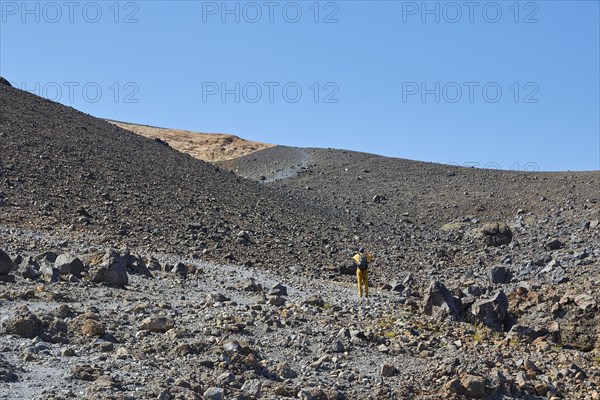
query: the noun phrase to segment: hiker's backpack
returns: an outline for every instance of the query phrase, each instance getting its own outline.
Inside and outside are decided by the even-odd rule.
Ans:
[[[359,259],[358,268],[361,270],[366,270],[368,267],[367,255],[360,253],[359,255]]]

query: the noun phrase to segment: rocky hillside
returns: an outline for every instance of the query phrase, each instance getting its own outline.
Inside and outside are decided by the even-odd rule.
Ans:
[[[339,234],[348,224],[342,219],[333,216],[329,209],[317,209],[303,199],[291,199],[280,195],[276,192],[175,150],[163,142],[136,135],[107,122],[5,85],[0,88],[0,146],[2,150],[0,173],[2,179],[0,217],[3,223],[61,232],[64,236],[94,234],[110,245],[145,246],[148,250],[169,251],[215,260],[225,259],[241,263],[256,263],[269,267],[301,262],[313,266],[322,263],[321,252],[314,254],[313,248],[321,247],[322,237],[352,238],[349,234]]]
[[[211,162],[227,160],[244,156],[252,153],[273,146],[268,144],[249,141],[234,135],[224,134],[192,132],[191,131],[156,127],[108,120],[108,122],[112,123],[122,128],[152,139],[158,139],[162,140],[178,151],[188,154],[198,159]]]
[[[556,212],[557,208],[572,212],[574,218],[588,218],[598,211],[600,199],[600,172],[534,173],[466,168],[394,158],[389,158],[371,154],[331,149],[306,149],[278,146],[219,164],[241,176],[266,183],[271,187],[308,196],[314,202],[328,204],[340,209],[346,209],[359,216],[363,214],[375,223],[382,218],[396,223],[400,220],[409,219],[418,224],[437,228],[458,218],[470,216],[476,219],[513,219],[520,209],[522,213],[542,217]]]
[[[594,251],[598,229],[596,222],[600,217],[600,172],[532,173],[461,168],[340,150],[290,148],[279,146],[218,164],[244,177],[252,179],[289,197],[309,199],[316,207],[327,206],[361,224],[355,228],[355,234],[372,246],[382,262],[382,267],[394,278],[408,270],[426,271],[430,274],[440,274],[450,279],[459,279],[475,266],[491,267],[510,255],[515,263],[527,263],[534,259],[547,257],[543,244],[557,237],[569,252]],[[515,239],[505,251],[487,249],[477,237],[485,224],[498,222],[510,225]]]
[[[7,399],[315,399],[600,399],[600,214],[598,173],[518,173],[457,168],[337,150],[274,147],[214,166],[177,151],[162,141],[139,136],[109,123],[15,89],[0,79],[0,396]],[[350,255],[362,244],[376,256],[370,270],[370,298],[358,298]]]

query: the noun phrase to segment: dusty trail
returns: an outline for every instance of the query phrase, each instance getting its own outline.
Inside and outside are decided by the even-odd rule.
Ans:
[[[226,314],[249,317],[253,321],[243,334],[222,333],[216,339],[219,344],[226,339],[251,339],[262,357],[272,365],[286,363],[308,382],[315,381],[324,385],[344,387],[343,380],[349,372],[370,385],[384,384],[377,372],[383,363],[396,364],[401,362],[405,376],[415,376],[428,368],[431,362],[406,355],[398,357],[377,352],[368,346],[358,345],[351,355],[333,353],[326,363],[334,363],[348,373],[339,376],[329,370],[311,367],[312,363],[325,354],[325,349],[342,328],[366,330],[378,321],[404,312],[389,292],[379,292],[373,287],[370,299],[357,299],[353,276],[341,281],[303,276],[301,269],[290,269],[290,273],[233,265],[210,263],[166,253],[151,254],[163,265],[182,262],[202,270],[202,274],[183,280],[169,273],[156,270],[154,280],[130,274],[130,283],[126,289],[116,289],[89,284],[85,282],[48,284],[20,281],[17,290],[5,288],[15,293],[36,292],[31,298],[17,297],[3,302],[0,311],[0,326],[4,324],[17,307],[25,305],[36,315],[50,314],[64,303],[78,313],[96,307],[118,341],[107,354],[98,350],[106,340],[93,339],[81,345],[48,343],[38,338],[30,339],[0,336],[0,345],[8,362],[21,368],[18,381],[0,385],[0,399],[69,397],[80,398],[93,398],[97,395],[94,387],[73,378],[73,371],[83,365],[101,366],[115,381],[122,382],[125,390],[145,398],[146,385],[136,382],[140,377],[133,374],[127,365],[134,369],[147,367],[145,359],[158,357],[145,354],[127,362],[114,357],[114,351],[121,347],[138,350],[144,341],[134,335],[141,316],[132,311],[141,307],[172,316],[179,328],[189,332],[203,332],[202,324]],[[277,284],[287,286],[286,307],[301,316],[296,325],[269,325],[271,321],[283,321],[280,315],[281,308],[265,304],[264,294]],[[13,239],[34,240],[49,248],[54,248],[64,241],[61,235],[29,229],[0,226],[0,234],[10,233]],[[77,254],[105,249],[101,246],[90,245],[90,236],[78,240],[72,239],[68,245]],[[325,302],[324,310],[299,306],[307,296],[319,294]],[[259,284],[265,291],[257,292],[240,289],[249,282]],[[200,368],[199,360],[188,360],[185,369],[191,371]],[[206,302],[211,295],[222,295],[228,298],[227,302]],[[64,357],[61,352],[65,347],[74,349],[74,356]],[[154,374],[151,368],[140,374],[148,379]],[[262,311],[256,315],[247,314],[261,304]],[[145,250],[133,248],[132,254]],[[266,318],[266,326],[260,318]]]
[[[310,152],[310,149],[289,147],[285,147],[280,150],[283,154],[278,155],[284,159],[276,158],[263,160],[259,160],[255,157],[262,157],[263,153],[259,152],[249,155],[246,160],[248,163],[240,174],[247,178],[265,183],[270,183],[287,180],[296,177],[309,168],[313,161],[313,156]],[[253,170],[252,163],[256,162],[263,167],[257,170]],[[230,165],[227,161],[217,163],[217,164],[226,166]]]

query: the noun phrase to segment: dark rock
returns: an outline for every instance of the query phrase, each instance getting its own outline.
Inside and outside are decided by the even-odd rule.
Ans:
[[[508,310],[508,299],[503,291],[499,291],[496,295],[491,298],[478,300],[471,306],[470,313],[475,320],[497,331],[507,330],[510,328],[511,322],[510,316]]]
[[[11,270],[12,270],[16,267],[12,260],[7,253],[0,249],[0,275],[5,275],[9,274]]]
[[[463,290],[463,294],[467,296],[479,297],[483,295],[484,291],[481,287],[475,285],[471,285],[469,286]]]
[[[600,316],[594,312],[581,312],[576,310],[574,304],[565,305],[564,315],[556,320],[557,324],[556,328],[552,332],[555,339],[566,348],[575,349],[586,352],[596,350],[600,350]]]
[[[507,224],[503,223],[492,223],[484,225],[482,232],[485,242],[489,246],[495,246],[508,245],[512,241],[513,235],[512,231]]]
[[[52,251],[48,251],[43,253],[42,253],[34,257],[35,261],[39,263],[45,262],[47,263],[54,264],[58,256],[58,254]]]
[[[341,353],[345,351],[345,348],[342,342],[338,340],[337,340],[332,344],[331,349],[332,351],[337,353]]]
[[[563,245],[562,242],[555,238],[549,240],[544,244],[544,248],[547,250],[551,251],[560,249]]]
[[[276,295],[278,296],[270,296],[268,300],[269,304],[276,306],[282,306],[284,305],[286,301],[284,297],[280,296]]]
[[[9,81],[4,78],[0,76],[0,85],[2,85],[12,87],[12,86]]]
[[[512,271],[508,268],[504,266],[493,266],[489,271],[489,275],[490,279],[493,284],[505,284],[510,282],[513,276]]]
[[[61,279],[60,272],[58,269],[53,267],[49,265],[45,265],[47,266],[42,267],[40,271],[44,280],[49,283],[55,283],[60,281]]]
[[[250,236],[248,231],[239,231],[237,235],[238,241],[243,244],[247,244],[250,243]]]
[[[101,262],[98,266],[93,266],[90,268],[89,275],[91,281],[97,283],[102,283],[108,286],[119,287],[125,287],[128,283],[128,276],[126,270],[126,264],[127,260],[116,251],[111,248],[104,256]]]
[[[321,296],[319,295],[311,295],[313,296],[309,296],[302,300],[302,304],[311,305],[319,307],[324,307],[325,303]]]
[[[71,274],[78,278],[81,278],[81,274],[84,270],[84,265],[82,261],[78,258],[71,254],[67,253],[63,253],[58,256],[55,261],[55,268],[58,269],[61,275],[66,275]]]
[[[41,273],[30,265],[26,265],[21,272],[21,276],[26,279],[34,280],[38,279],[41,275]]]
[[[383,377],[390,377],[396,374],[397,372],[397,370],[395,366],[388,364],[383,364],[380,369],[380,375]]]
[[[509,332],[510,335],[517,335],[526,338],[528,343],[530,343],[537,338],[542,337],[548,334],[550,332],[544,327],[532,327],[519,324],[514,324],[511,328]]]
[[[60,318],[50,315],[43,315],[39,318],[42,324],[42,330],[40,335],[41,339],[47,342],[54,343],[68,343],[69,341],[67,333],[67,324]]]
[[[356,275],[356,271],[357,267],[354,263],[344,263],[339,266],[339,273],[342,275],[352,275],[352,276]]]
[[[181,278],[185,279],[187,276],[188,272],[187,268],[184,263],[179,262],[172,268],[170,272],[175,274]]]
[[[161,266],[159,261],[155,258],[152,257],[147,260],[147,267],[149,271],[159,271],[161,270]]]
[[[13,283],[17,282],[16,281],[16,279],[14,275],[10,274],[6,275],[0,275],[0,282]]]
[[[426,315],[434,316],[442,319],[449,318],[452,320],[457,320],[459,316],[456,300],[450,291],[439,281],[434,281],[428,288],[424,298],[423,311]]]
[[[388,285],[390,290],[396,294],[398,294],[402,293],[405,289],[404,285],[401,283],[395,283],[392,285]]]
[[[226,302],[231,300],[232,299],[220,293],[212,293],[208,295],[208,300],[215,302],[219,302],[221,303]]]
[[[263,290],[262,285],[256,283],[254,279],[250,278],[251,279],[244,280],[237,283],[237,287],[244,291],[253,292],[262,292]]]
[[[142,257],[129,254],[128,250],[124,255],[126,259],[126,269],[128,273],[130,273],[145,276],[149,278],[153,278],[153,276]]]
[[[15,373],[20,369],[15,366],[4,359],[4,357],[0,356],[0,382],[13,383],[19,381],[19,376]]]
[[[272,288],[269,294],[271,295],[275,295],[286,296],[288,295],[287,288],[287,287],[283,285],[278,283]]]
[[[170,145],[165,140],[158,138],[154,138],[154,141],[157,143],[166,147],[170,147]]]

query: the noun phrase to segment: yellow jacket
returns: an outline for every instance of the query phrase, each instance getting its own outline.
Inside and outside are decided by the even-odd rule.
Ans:
[[[352,258],[357,266],[358,265],[360,264],[360,259],[361,253],[356,253]],[[362,253],[366,256],[367,260],[367,263],[371,263],[373,259],[373,257],[370,253],[364,252],[366,253]]]

